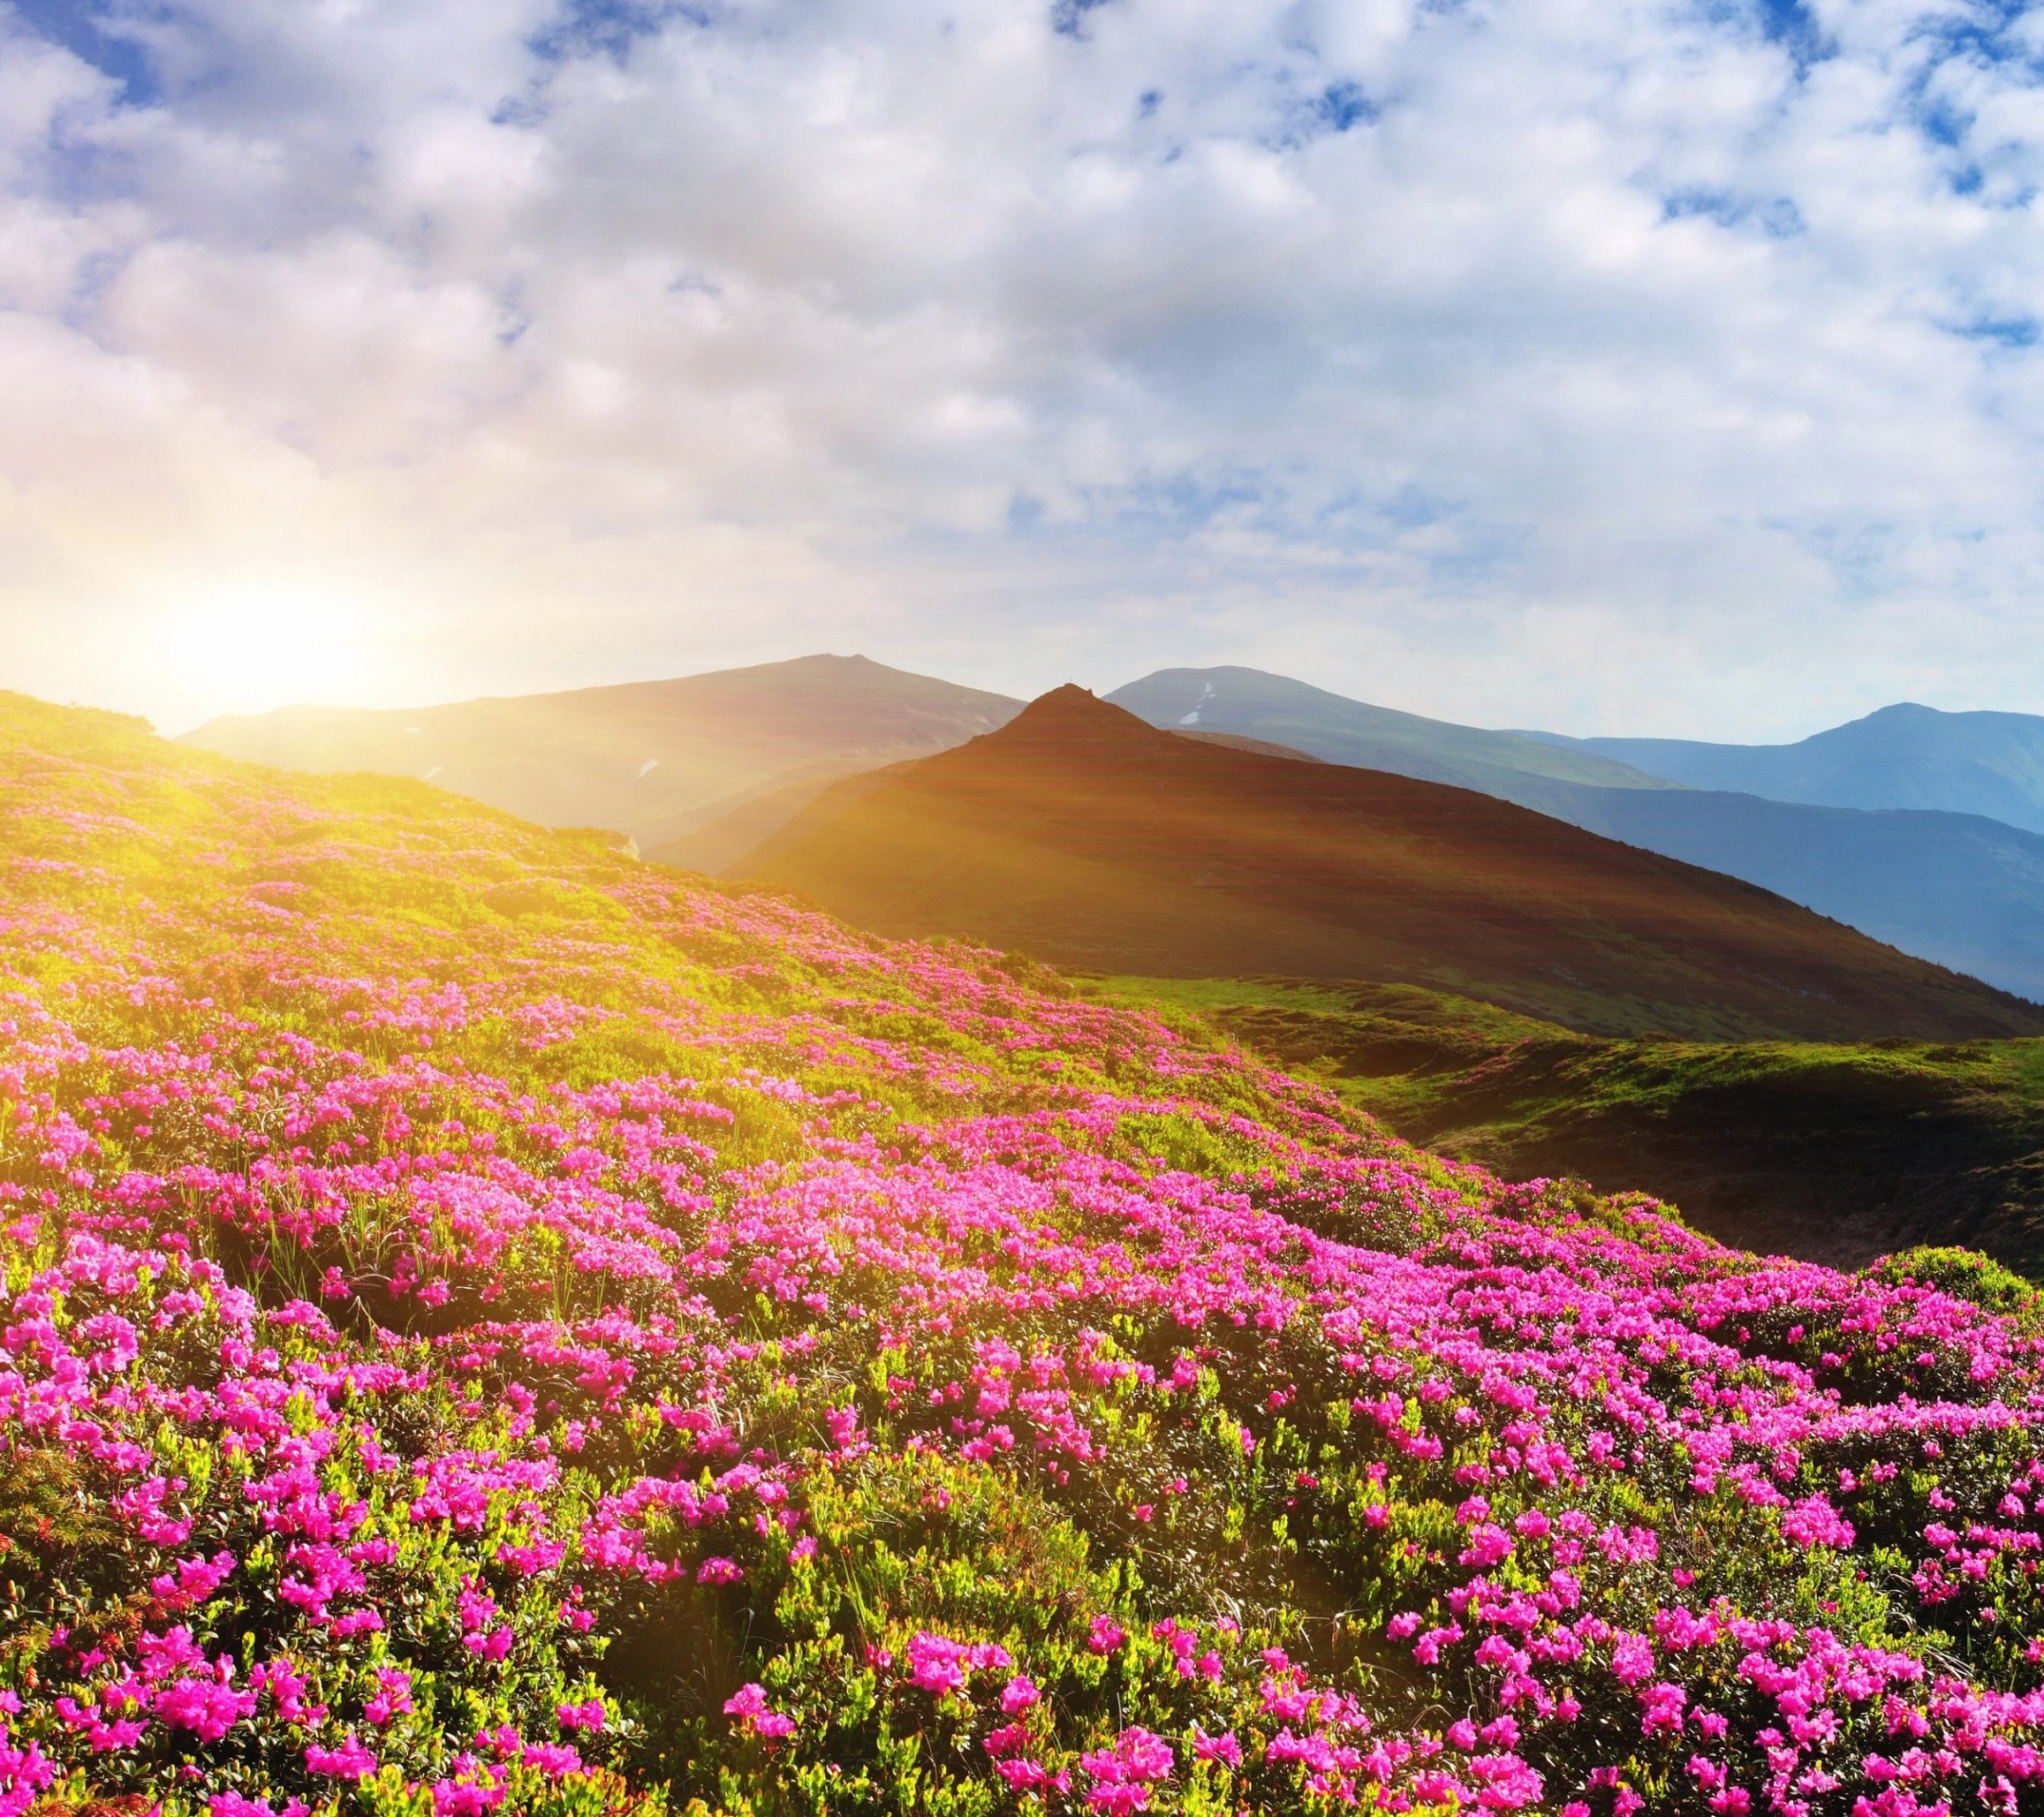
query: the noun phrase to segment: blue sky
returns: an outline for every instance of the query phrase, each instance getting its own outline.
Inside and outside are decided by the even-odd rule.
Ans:
[[[1073,678],[1104,689],[1164,663],[1252,662],[1389,704],[1482,723],[1753,738],[1794,736],[1895,698],[2044,712],[2044,14],[1889,0],[1635,5],[1624,0],[0,0],[0,680],[147,712],[167,726],[298,697],[396,702],[590,683],[839,649],[1021,693]]]

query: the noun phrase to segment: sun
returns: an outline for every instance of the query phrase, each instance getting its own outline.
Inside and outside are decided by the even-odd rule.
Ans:
[[[165,612],[159,622],[158,638],[168,679],[214,712],[256,712],[283,705],[334,700],[339,691],[359,680],[364,664],[364,627],[358,613],[340,602],[307,592],[254,589],[247,591],[211,596]]]

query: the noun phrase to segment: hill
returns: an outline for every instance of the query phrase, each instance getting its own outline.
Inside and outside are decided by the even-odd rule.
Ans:
[[[1102,697],[1158,729],[1190,728],[1274,742],[1334,763],[1388,771],[1482,792],[1544,812],[1568,797],[1553,785],[1653,789],[1677,786],[1640,767],[1559,741],[1476,729],[1366,704],[1287,678],[1239,666],[1160,670]]]
[[[648,859],[711,874],[741,872],[752,854],[797,817],[827,788],[835,786],[834,806],[839,808],[889,778],[897,765],[839,778],[815,778],[754,795],[719,817],[643,853]],[[1172,735],[1196,742],[1312,764],[1325,761],[1284,746],[1226,733],[1176,731]]]
[[[2044,1279],[2044,1041],[1700,1044],[1668,1039],[1612,1041],[1412,986],[1308,984],[1279,980],[1122,979],[1086,986],[1112,1000],[1196,1011],[1287,1069],[1320,1079],[1405,1138],[1509,1176],[1572,1175],[1603,1191],[1640,1190],[1680,1206],[1687,1222],[1736,1246],[1855,1267],[1911,1245],[1964,1244],[2033,1279]]]
[[[1702,789],[1740,792],[1779,801],[1864,809],[1937,809],[1989,818],[2044,835],[2044,716],[1995,712],[1947,713],[1912,703],[1899,703],[1794,743],[1776,746],[1746,746],[1674,740],[1604,737],[1578,739],[1539,732],[1523,735],[1555,746],[1620,762],[1657,777]]]
[[[666,680],[392,711],[302,707],[214,720],[185,736],[189,746],[279,767],[313,772],[364,771],[417,777],[543,824],[605,826],[626,833],[646,848],[673,839],[754,797],[942,750],[1005,723],[1021,702],[884,666],[861,657],[815,656],[784,662]]]
[[[1459,783],[1611,838],[1753,883],[1919,958],[1957,970],[2035,1001],[2044,1001],[2044,838],[1982,814],[1917,809],[1872,812],[1883,803],[1870,799],[1841,806],[1799,805],[1725,790],[1739,785],[1737,766],[1670,765],[1664,785],[1616,767],[1563,773],[1512,767],[1541,735],[1481,732],[1391,713],[1248,670],[1165,671],[1111,696],[1155,724],[1199,686],[1215,689],[1199,711],[1203,719],[1243,735],[1286,740],[1323,759]],[[1663,747],[1650,741],[1547,741],[1545,749],[1602,761],[1627,755],[1642,764]],[[1927,763],[1918,795],[1939,796],[1933,752],[1904,741],[1894,746],[1890,795],[1910,795],[1908,749],[1917,750]],[[1916,724],[1927,709],[1891,709],[1860,726]],[[1939,722],[2004,721],[2044,726],[2006,714],[1928,715]],[[1684,746],[1685,750],[1719,752],[1739,748]],[[1807,744],[1859,732],[1847,727]]]
[[[1947,1037],[2038,1032],[2044,1012],[1896,953],[1749,886],[1606,840],[1477,793],[1337,765],[1313,765],[1173,738],[1072,687],[1043,697],[1001,732],[939,756],[826,790],[740,864],[744,875],[798,889],[852,921],[895,935],[957,932],[1098,970],[1208,977],[1260,972],[1418,982],[1482,997],[1591,1031],[1834,1038],[1907,1033]]]
[[[0,697],[0,1804],[93,1817],[603,1817],[1385,1810],[1713,1813],[1794,1804],[1817,1817],[2018,1808],[2044,1785],[2044,1702],[2031,1639],[2044,1625],[2044,1367],[2035,1297],[1976,1256],[1915,1255],[1857,1276],[1726,1251],[1650,1205],[1505,1183],[1400,1143],[1327,1092],[989,950],[875,940],[771,894],[715,887],[399,779],[284,776],[161,743],[132,723]]]

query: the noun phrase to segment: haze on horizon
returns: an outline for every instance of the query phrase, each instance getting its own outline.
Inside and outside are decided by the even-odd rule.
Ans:
[[[1075,678],[1103,691],[1162,665],[1243,662],[1458,722],[1725,739],[1791,739],[1892,701],[2044,711],[2044,461],[2043,13],[1919,0],[1579,5],[1564,0],[960,0],[940,12],[901,0],[349,0],[291,8],[267,0],[0,0],[0,684],[150,714],[166,730],[293,700],[394,705],[662,677],[837,649],[1020,696]]]

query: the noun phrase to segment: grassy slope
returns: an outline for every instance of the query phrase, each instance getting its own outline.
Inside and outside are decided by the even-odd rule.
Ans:
[[[1266,1055],[1318,1076],[1406,1138],[1513,1176],[1577,1174],[1605,1191],[1643,1190],[1678,1205],[1690,1222],[1731,1244],[1850,1265],[1915,1243],[1965,1244],[2044,1279],[2044,1041],[2029,1039],[1947,1044],[1898,1040],[1836,1045],[1601,1039],[1471,1000],[1400,985],[1346,986],[1281,980],[1107,978],[1086,987],[1111,1000],[1154,1002],[1201,1014]]]
[[[7,1817],[960,1817],[1511,1810],[1727,1817],[1727,1784],[1815,1817],[2031,1809],[2044,1778],[2044,1355],[2021,1291],[1963,1258],[1936,1259],[1949,1299],[1891,1269],[1860,1278],[1725,1252],[1640,1207],[1519,1188],[1404,1147],[1324,1093],[984,951],[881,944],[784,902],[625,861],[599,835],[551,835],[407,781],[282,777],[161,745],[129,723],[0,697],[0,1805]],[[1900,1736],[1911,1741],[1909,1804],[1887,1795]]]

